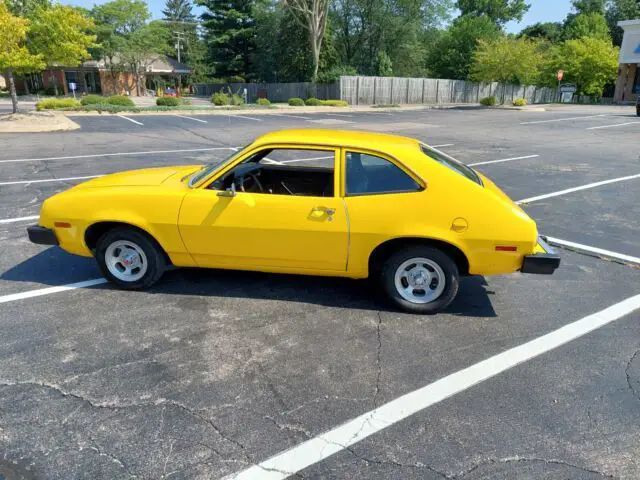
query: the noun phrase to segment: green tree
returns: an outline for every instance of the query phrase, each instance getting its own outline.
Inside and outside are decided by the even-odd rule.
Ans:
[[[50,8],[40,9],[34,16],[29,33],[29,49],[35,53],[40,54],[47,65],[77,66],[90,57],[88,49],[94,46],[96,41],[96,36],[92,33],[95,28],[93,21],[83,15],[79,11],[72,7],[56,4]],[[57,85],[54,80],[55,93],[58,94]]]
[[[145,2],[141,0],[114,0],[94,7],[91,14],[96,24],[97,39],[99,46],[91,51],[93,58],[102,58],[113,82],[115,82],[120,72],[130,70],[123,58],[121,52],[127,49],[127,43],[134,32],[142,28],[150,16]]]
[[[457,6],[461,13],[461,16],[469,15],[473,15],[477,16],[484,15],[499,25],[503,25],[508,22],[514,20],[520,21],[525,13],[529,10],[530,6],[525,0],[457,0]]]
[[[497,82],[530,85],[538,83],[543,59],[541,40],[536,41],[526,38],[502,37],[493,41],[479,40],[478,47],[473,56],[473,62],[470,72],[470,78],[475,81],[488,82],[499,81]]]
[[[572,3],[574,9],[578,14],[582,14],[597,13],[604,14],[605,10],[606,0],[573,0]]]
[[[142,86],[140,74],[146,71],[151,62],[154,58],[154,54],[166,54],[170,52],[169,42],[170,32],[166,24],[159,21],[154,21],[144,25],[131,33],[121,45],[121,49],[119,53],[123,62],[127,65],[135,80],[137,95],[140,95]]]
[[[614,80],[617,72],[619,49],[612,45],[611,41],[592,37],[583,37],[578,39],[568,40],[554,48],[547,58],[544,69],[545,73],[542,77],[550,86],[555,84],[554,74],[559,69],[564,69],[566,81],[575,83],[580,94],[597,96],[601,96],[605,86]]]
[[[208,60],[215,69],[217,75],[224,77],[239,76],[248,79],[253,76],[252,59],[256,49],[255,40],[255,22],[252,16],[252,6],[254,2],[250,0],[242,0],[231,2],[224,0],[197,0],[197,4],[207,9],[201,16],[205,33],[204,37],[208,52]]]
[[[406,75],[419,75],[425,72],[427,54],[440,37],[439,28],[450,20],[453,4],[453,0],[332,0],[330,22],[334,27],[337,50],[340,56],[340,64],[355,66],[360,73],[376,74],[378,70],[378,52],[382,51],[390,57],[395,74]]]
[[[491,41],[500,38],[503,34],[502,29],[487,16],[475,16],[465,15],[456,19],[448,30],[429,54],[429,67],[438,78],[464,79],[468,78],[470,67],[473,61],[473,55],[480,40]]]
[[[592,13],[583,13],[576,16],[568,23],[565,29],[565,34],[567,39],[575,39],[583,37],[591,37],[598,38],[609,41],[611,39],[609,27],[603,14],[594,12]]]
[[[393,65],[391,60],[389,56],[383,51],[379,51],[376,58],[376,75],[381,76],[393,76]]]
[[[524,28],[520,33],[520,36],[543,39],[547,40],[553,43],[559,43],[563,40],[564,32],[564,25],[560,22],[540,22]]]
[[[30,19],[41,9],[46,9],[51,7],[51,0],[6,0],[6,4],[8,9],[13,15]]]
[[[2,0],[0,0],[0,37],[2,41],[0,44],[0,72],[4,72],[8,82],[12,103],[12,110],[15,114],[18,110],[18,102],[13,74],[28,72],[44,68],[45,65],[41,55],[34,55],[30,53],[26,46],[26,41],[29,25],[29,21],[25,19],[17,17],[11,14]]]
[[[312,69],[311,80],[316,82],[320,65],[320,56],[325,35],[327,24],[329,5],[329,0],[283,0],[283,4],[290,10],[294,18],[303,29],[307,31],[309,43],[311,47]]]
[[[621,46],[623,37],[623,29],[617,25],[619,21],[635,19],[640,17],[640,0],[610,0],[606,12],[606,18],[611,34],[614,45]]]
[[[165,7],[162,11],[164,19],[174,22],[195,22],[195,17],[192,12],[192,6],[190,0],[166,0]]]

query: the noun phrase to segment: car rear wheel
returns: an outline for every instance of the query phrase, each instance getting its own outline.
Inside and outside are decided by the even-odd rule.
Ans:
[[[158,281],[164,272],[166,264],[162,250],[156,243],[144,234],[132,228],[117,228],[107,232],[98,240],[95,253],[96,259],[103,274],[108,280],[122,288],[129,289],[143,289],[149,287]]]
[[[386,260],[382,269],[382,284],[387,294],[392,301],[403,310],[414,313],[429,314],[436,313],[447,307],[457,295],[459,280],[459,271],[454,261],[445,253],[438,249],[426,246],[413,246],[397,251]]]

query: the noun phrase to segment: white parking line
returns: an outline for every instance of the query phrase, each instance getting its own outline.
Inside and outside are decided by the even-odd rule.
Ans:
[[[346,117],[351,118],[355,115],[344,114],[327,112],[322,112],[323,114],[331,116]]]
[[[228,150],[238,150],[234,147],[215,147],[211,148],[184,149],[172,150],[163,150],[147,151],[129,152],[107,153],[82,155],[68,156],[50,157],[32,158],[16,159],[0,160],[0,163],[29,162],[38,161],[49,161],[74,159],[93,158],[114,156],[137,155],[163,154],[170,153],[182,153],[207,151]]]
[[[307,120],[311,120],[311,117],[307,117],[300,115],[279,114],[272,113],[270,115],[274,116],[283,117],[288,117],[302,119]]]
[[[187,119],[202,123],[209,123],[205,120],[199,119],[192,117],[181,115],[175,114],[174,116],[181,118]]]
[[[548,120],[544,120],[525,122],[521,122],[520,125],[538,124],[545,123],[557,122],[566,121],[586,119],[601,117],[607,116],[609,114],[601,114],[597,115],[593,115],[576,117],[568,117],[552,119]]]
[[[117,114],[116,116],[127,120],[138,125],[139,125],[143,126],[144,124],[138,121],[121,114]]]
[[[0,219],[0,224],[16,223],[17,222],[28,221],[35,220],[39,219],[39,216],[35,215],[37,216],[32,216],[18,217],[6,219]]]
[[[607,258],[640,265],[640,258],[595,247],[585,245],[552,237],[544,236],[549,244],[567,248],[571,250],[574,250],[580,253],[584,253]]]
[[[282,480],[339,452],[344,450],[368,437],[434,405],[523,363],[555,349],[619,319],[640,308],[640,295],[636,295],[603,310],[566,325],[545,335],[505,351],[402,396],[328,431],[247,469],[225,477],[230,480]]]
[[[64,285],[33,290],[19,293],[0,296],[0,304],[46,295],[57,293],[80,288],[85,288],[107,283],[107,280],[103,278],[98,278],[90,280]]]
[[[236,117],[245,119],[250,120],[261,122],[264,120],[256,118],[242,115],[229,115],[229,117]]]
[[[599,126],[586,128],[586,130],[590,130],[601,129],[617,127],[622,126],[637,124],[640,124],[640,121],[635,121],[631,122],[628,122],[624,123],[614,124]]]
[[[27,184],[41,183],[56,182],[60,182],[76,180],[83,180],[97,178],[104,176],[105,175],[95,175],[91,176],[71,177],[63,178],[43,179],[23,181],[18,181],[0,182],[0,186],[12,185]]]
[[[527,198],[514,202],[520,204],[525,204],[530,203],[544,199],[563,195],[574,192],[598,187],[603,185],[635,179],[640,178],[640,174],[635,175],[627,176],[608,180],[571,188],[546,194],[541,195]]]
[[[517,157],[487,161],[468,164],[468,166],[475,166],[491,164],[507,162],[512,161],[525,159],[536,158],[540,156],[541,155],[528,155],[530,156],[525,156]]]

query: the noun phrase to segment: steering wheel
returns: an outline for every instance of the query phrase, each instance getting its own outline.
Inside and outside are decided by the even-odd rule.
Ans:
[[[264,189],[259,179],[257,174],[253,173],[248,173],[239,178],[238,182],[238,186],[241,192],[249,192],[258,191],[264,194]],[[250,180],[249,182],[246,180]]]

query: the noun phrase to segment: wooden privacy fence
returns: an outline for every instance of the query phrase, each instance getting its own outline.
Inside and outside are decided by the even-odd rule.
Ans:
[[[498,103],[507,103],[516,98],[524,98],[529,104],[544,103],[551,103],[559,101],[560,95],[555,88],[496,83],[481,83],[458,80],[422,78],[348,76],[341,76],[340,81],[340,98],[352,105],[397,104],[440,104],[463,103],[478,103],[482,98],[494,96]]]
[[[329,84],[325,84],[306,82],[300,82],[296,83],[233,83],[211,84],[195,84],[195,96],[210,97],[213,93],[230,88],[233,93],[238,93],[242,95],[243,89],[247,88],[247,101],[252,104],[259,98],[267,98],[272,102],[287,102],[289,98],[299,98],[306,99],[312,97],[324,100],[327,99],[339,99],[340,91],[340,84],[337,82]]]

